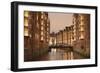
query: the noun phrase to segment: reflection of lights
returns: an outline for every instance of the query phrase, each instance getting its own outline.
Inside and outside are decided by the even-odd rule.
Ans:
[[[49,45],[50,45],[54,44],[52,42],[52,38],[50,36]]]
[[[56,49],[51,49],[51,52],[56,52]]]

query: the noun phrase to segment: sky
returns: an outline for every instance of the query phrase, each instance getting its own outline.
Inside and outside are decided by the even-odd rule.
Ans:
[[[68,26],[72,25],[72,21],[73,17],[71,16],[74,14],[68,13],[48,13],[50,21],[50,33],[55,32],[57,33],[58,31],[63,30],[64,30],[66,26]]]

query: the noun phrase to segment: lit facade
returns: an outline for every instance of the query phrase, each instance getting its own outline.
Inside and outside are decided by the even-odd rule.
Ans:
[[[74,30],[73,29],[74,25],[70,25],[72,26],[68,26],[63,30],[62,30],[57,33],[56,34],[56,38],[57,42],[55,43],[62,44],[73,46],[73,39],[74,35],[73,32]]]
[[[74,31],[74,47],[75,49],[73,50],[77,51],[82,54],[88,57],[90,57],[90,15],[88,14],[74,14],[73,17]]]
[[[48,13],[44,12],[38,12],[24,11],[24,46],[25,50],[24,48],[25,53],[24,51],[25,55],[24,53],[25,56],[24,57],[25,61],[28,61],[35,60],[33,59],[41,55],[48,50],[49,39],[50,35],[49,37],[50,31],[50,22],[48,17]]]

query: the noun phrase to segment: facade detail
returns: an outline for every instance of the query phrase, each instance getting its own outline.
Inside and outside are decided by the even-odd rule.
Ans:
[[[73,14],[73,18],[74,30],[74,47],[75,49],[74,50],[88,57],[90,57],[90,15],[88,14]]]
[[[37,57],[40,56],[47,51],[48,51],[49,38],[50,30],[50,22],[48,17],[48,13],[44,12],[38,12],[24,11],[24,45],[25,49],[24,50],[25,52],[24,57],[26,61],[35,60],[33,59]]]

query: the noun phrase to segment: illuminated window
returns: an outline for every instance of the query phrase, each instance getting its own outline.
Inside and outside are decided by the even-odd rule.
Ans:
[[[82,27],[81,26],[80,31],[84,31],[84,28]]]
[[[24,30],[24,36],[28,36],[28,29],[26,27]]]
[[[81,15],[80,18],[82,20],[85,18]]]
[[[42,42],[44,38],[42,37],[44,36],[41,36],[41,40]]]
[[[41,31],[41,35],[43,35],[43,31]]]
[[[41,25],[43,25],[43,19],[41,22]]]
[[[79,40],[80,39],[84,39],[84,35],[82,31],[80,34]]]
[[[43,27],[42,25],[41,28],[42,32],[44,28]]]
[[[83,21],[81,21],[80,25],[84,25]]]
[[[25,11],[24,14],[25,17],[28,17],[29,15],[28,11]]]
[[[29,20],[25,19],[24,24],[24,26],[28,26],[28,21]]]

